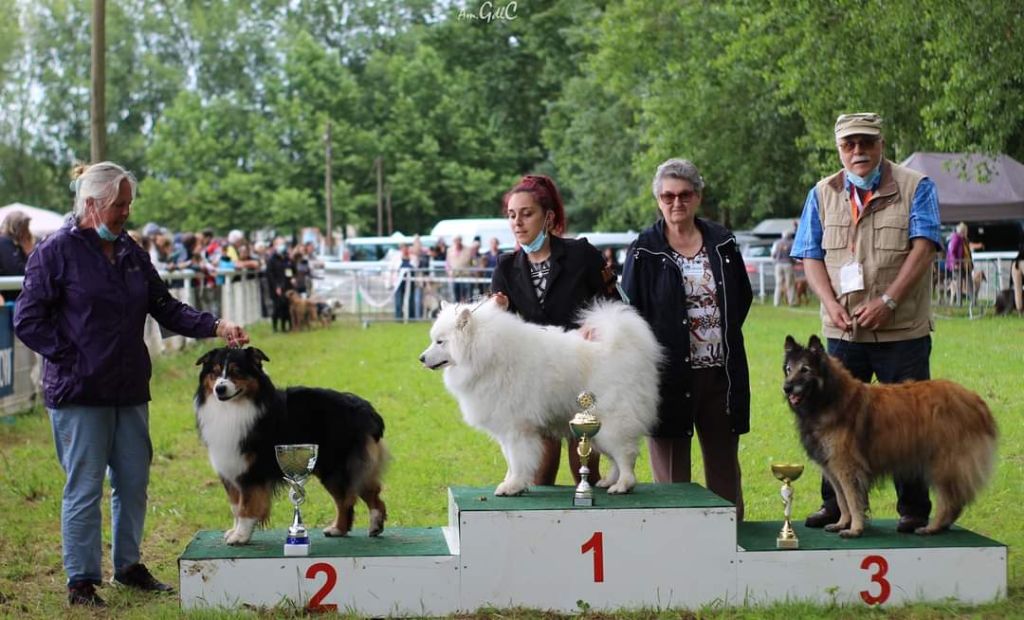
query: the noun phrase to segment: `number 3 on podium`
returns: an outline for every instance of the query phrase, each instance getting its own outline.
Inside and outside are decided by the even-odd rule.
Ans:
[[[581,545],[581,555],[593,550],[593,579],[596,584],[604,582],[603,533],[599,531],[593,534],[588,540]]]
[[[861,563],[860,568],[867,570],[872,566],[876,567],[875,571],[871,576],[871,582],[879,584],[879,590],[877,594],[872,594],[867,590],[860,591],[860,595],[863,601],[869,605],[884,604],[888,599],[891,592],[891,584],[886,578],[889,567],[885,557],[878,555],[871,555],[865,557]]]

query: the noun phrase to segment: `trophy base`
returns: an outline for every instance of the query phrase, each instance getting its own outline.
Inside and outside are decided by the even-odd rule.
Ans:
[[[301,537],[293,536],[288,536],[284,545],[283,554],[286,556],[308,556],[310,551],[310,545],[309,538],[306,536]]]
[[[779,549],[799,549],[799,540],[796,538],[777,538],[777,542],[776,547]]]
[[[310,552],[310,546],[308,542],[304,544],[285,543],[283,547],[283,556],[308,556]]]
[[[582,507],[592,507],[594,504],[594,500],[592,496],[574,496],[573,502],[573,506]]]

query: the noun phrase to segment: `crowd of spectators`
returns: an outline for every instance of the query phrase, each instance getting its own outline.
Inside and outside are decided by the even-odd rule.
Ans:
[[[194,232],[173,232],[151,221],[141,228],[126,231],[134,241],[148,253],[153,264],[159,271],[172,272],[191,270],[194,274],[189,278],[167,278],[171,289],[181,289],[187,279],[195,291],[194,306],[221,315],[219,287],[229,278],[236,280],[257,275],[261,281],[261,298],[264,316],[273,317],[274,305],[289,290],[294,290],[304,297],[312,296],[316,248],[315,242],[293,243],[283,237],[278,237],[270,244],[261,241],[253,242],[240,230],[232,230],[225,236],[218,236],[212,228]],[[36,241],[29,232],[29,217],[20,211],[12,211],[0,223],[0,276],[24,275],[25,262]],[[270,286],[267,272],[273,256],[287,256],[288,268],[283,270],[275,288]],[[8,291],[0,300],[14,301],[17,291]]]
[[[443,237],[438,238],[434,246],[428,248],[423,246],[418,234],[410,244],[401,244],[392,266],[397,270],[406,270],[409,277],[403,277],[398,281],[394,294],[394,318],[417,319],[432,315],[437,309],[441,298],[458,302],[465,302],[488,293],[489,288],[488,282],[502,252],[497,238],[490,238],[487,252],[481,252],[481,242],[479,238],[474,239],[467,246],[460,235],[453,237],[451,247],[447,245]],[[442,293],[435,279],[445,275],[449,280]],[[480,282],[468,282],[467,279],[478,279]],[[427,277],[433,281],[426,282]]]

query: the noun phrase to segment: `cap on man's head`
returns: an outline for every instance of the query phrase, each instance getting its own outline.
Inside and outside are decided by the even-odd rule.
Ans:
[[[855,113],[840,115],[837,119],[835,125],[835,136],[837,140],[853,135],[871,135],[876,136],[881,135],[883,122],[881,117],[874,113]]]

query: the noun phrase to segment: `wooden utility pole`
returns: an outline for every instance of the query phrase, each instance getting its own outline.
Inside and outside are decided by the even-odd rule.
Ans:
[[[391,188],[389,184],[386,189],[386,199],[387,221],[388,235],[393,234],[394,230],[393,223],[392,211]]]
[[[106,156],[105,95],[105,0],[93,0],[92,9],[91,92],[91,162],[105,161]]]
[[[332,166],[333,166],[331,121],[329,119],[326,124],[325,138],[325,199],[326,221],[326,236],[325,253],[329,255],[332,254],[333,244],[333,195]]]
[[[382,173],[383,160],[382,156],[375,159],[375,163],[377,174],[377,236],[383,236],[383,171]]]

